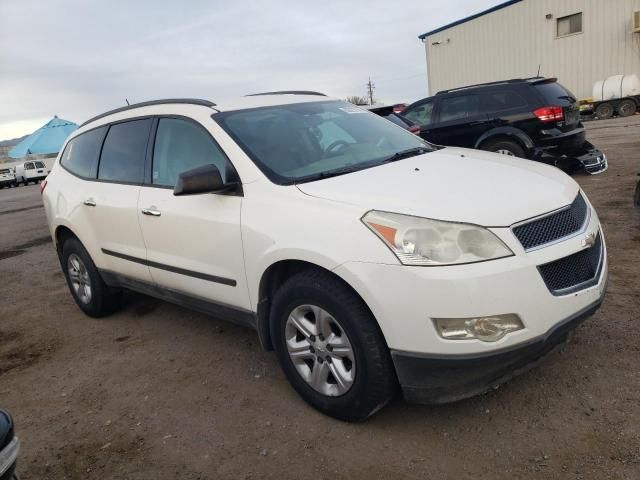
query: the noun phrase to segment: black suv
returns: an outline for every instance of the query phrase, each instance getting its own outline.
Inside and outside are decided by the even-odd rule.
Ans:
[[[519,79],[483,84],[443,91],[433,96],[411,104],[401,114],[408,119],[419,124],[421,137],[433,144],[481,149],[548,163],[570,172],[582,168],[591,173],[601,173],[607,169],[607,157],[587,141],[584,127],[580,120],[579,106],[574,95],[553,78],[536,77],[529,79]]]

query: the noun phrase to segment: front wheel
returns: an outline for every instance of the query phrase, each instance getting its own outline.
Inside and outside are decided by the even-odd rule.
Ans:
[[[339,279],[327,272],[319,270],[308,270],[294,276],[285,282],[275,294],[271,310],[271,334],[280,365],[292,386],[308,403],[323,413],[344,421],[359,421],[367,418],[385,405],[395,394],[397,382],[389,350],[375,319],[360,297]]]

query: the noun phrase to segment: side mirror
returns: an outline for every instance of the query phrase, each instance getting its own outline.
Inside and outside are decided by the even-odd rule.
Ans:
[[[173,194],[176,196],[198,194],[220,192],[226,191],[237,186],[237,182],[225,184],[222,179],[220,172],[215,165],[209,164],[186,171],[179,175]]]

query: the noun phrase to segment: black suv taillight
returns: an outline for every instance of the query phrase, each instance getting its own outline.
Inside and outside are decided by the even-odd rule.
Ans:
[[[562,121],[564,118],[564,111],[562,107],[556,106],[546,106],[538,109],[533,112],[539,120],[545,123]]]

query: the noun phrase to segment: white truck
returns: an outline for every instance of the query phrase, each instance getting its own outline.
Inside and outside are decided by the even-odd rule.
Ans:
[[[46,178],[49,172],[45,163],[40,160],[34,160],[32,161],[28,161],[23,164],[20,164],[15,167],[15,178],[16,184],[22,184],[26,186],[29,182],[37,183]]]
[[[12,168],[0,168],[0,188],[13,187],[17,185],[15,175]]]
[[[603,80],[595,82],[592,94],[592,105],[593,111],[598,119],[607,119],[612,117],[616,114],[621,117],[625,117],[633,115],[640,110],[640,80],[636,74],[629,75],[615,75]]]

